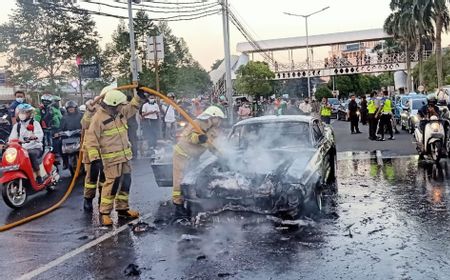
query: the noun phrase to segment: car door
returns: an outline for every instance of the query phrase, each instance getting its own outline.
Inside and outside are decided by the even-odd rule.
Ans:
[[[328,137],[325,137],[325,129],[322,123],[318,120],[314,120],[312,123],[312,134],[313,140],[315,144],[316,149],[316,168],[320,173],[322,182],[320,183],[325,183],[326,177],[331,168],[330,163],[331,160],[329,151],[331,147],[331,141],[329,141]]]

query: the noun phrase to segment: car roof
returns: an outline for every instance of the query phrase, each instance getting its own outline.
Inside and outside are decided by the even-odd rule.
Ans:
[[[267,116],[257,117],[244,120],[240,121],[233,126],[238,126],[251,124],[277,122],[300,122],[309,123],[316,119],[315,117],[302,115],[283,115],[279,116],[273,115],[269,115]]]

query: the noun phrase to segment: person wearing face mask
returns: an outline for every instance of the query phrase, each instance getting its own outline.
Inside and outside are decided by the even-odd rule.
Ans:
[[[39,122],[44,132],[44,140],[43,142],[45,147],[53,147],[53,138],[54,134],[58,131],[62,117],[60,110],[52,106],[53,102],[53,96],[49,93],[44,93],[41,97],[41,104],[36,112],[34,119]]]
[[[9,140],[16,139],[20,140],[22,143],[22,147],[27,150],[37,182],[40,184],[43,182],[42,178],[40,174],[40,159],[42,155],[43,150],[43,146],[42,142],[44,136],[43,131],[39,123],[33,117],[34,108],[28,104],[24,103],[17,106],[18,119],[16,123],[13,127],[10,135]]]
[[[91,166],[91,182],[97,182],[98,174],[92,171],[103,169],[105,176],[105,181],[101,191],[100,205],[99,208],[101,224],[105,226],[111,226],[113,222],[110,216],[115,204],[115,208],[119,218],[133,219],[139,217],[139,212],[130,209],[128,201],[131,184],[131,167],[129,162],[132,158],[132,151],[128,136],[128,120],[139,111],[142,99],[146,98],[146,94],[138,88],[137,93],[128,104],[126,94],[111,87],[107,87],[102,90],[101,95],[103,98],[96,112],[91,119],[90,124],[85,136],[85,145]]]
[[[217,130],[225,116],[222,110],[215,106],[210,106],[194,120],[202,130],[203,134],[196,131],[190,123],[181,134],[174,148],[173,159],[173,179],[172,200],[175,206],[174,221],[181,221],[188,217],[188,212],[184,206],[184,200],[181,191],[181,182],[183,178],[185,169],[187,168],[188,164],[195,164],[201,155],[207,150],[215,152],[214,147],[210,144],[217,138],[218,134]]]
[[[160,125],[159,122],[161,112],[159,106],[156,102],[156,98],[154,96],[150,96],[147,103],[144,104],[142,108],[141,115],[143,122],[143,128],[144,136],[146,139],[148,144],[148,148],[151,154],[153,154],[156,148],[157,144],[157,140],[159,136]]]
[[[81,122],[83,116],[78,110],[78,105],[75,101],[71,100],[65,103],[65,108],[66,114],[62,117],[61,124],[59,130],[60,132],[65,131],[81,130],[82,127]],[[63,162],[63,169],[68,169],[68,160],[67,155],[62,155]],[[58,139],[58,153],[62,154],[61,147],[62,147],[60,139]],[[58,133],[55,134],[58,136]]]
[[[9,123],[15,124],[16,122],[16,110],[17,106],[24,103],[25,101],[25,94],[24,92],[19,90],[20,91],[16,91],[14,95],[15,96],[15,100],[11,103],[8,109],[8,120],[11,122]]]
[[[300,103],[299,108],[302,114],[306,115],[310,115],[312,111],[312,107],[310,103],[309,102],[309,98],[305,98],[301,104]]]
[[[248,102],[244,102],[239,108],[238,113],[239,120],[244,120],[252,117],[251,114],[251,110],[250,106]]]

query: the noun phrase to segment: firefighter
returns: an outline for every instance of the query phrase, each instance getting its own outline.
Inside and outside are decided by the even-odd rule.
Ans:
[[[127,120],[138,112],[142,99],[146,98],[145,92],[138,90],[138,94],[128,104],[126,95],[120,91],[110,88],[105,88],[103,91],[104,96],[97,111],[92,118],[86,137],[85,143],[89,159],[91,163],[91,171],[102,167],[106,178],[101,193],[101,198],[99,210],[102,225],[109,226],[113,224],[110,214],[113,209],[114,203],[119,218],[125,218],[132,219],[139,217],[139,212],[129,209],[128,201],[131,184],[131,168],[129,162],[132,158],[132,152],[127,133],[128,127]]]
[[[196,160],[208,149],[215,153],[213,146],[209,144],[217,137],[217,130],[225,116],[222,110],[215,106],[211,106],[199,115],[195,121],[200,127],[205,134],[197,132],[191,125],[187,126],[181,134],[177,144],[174,146],[173,163],[173,184],[172,199],[175,206],[175,220],[183,219],[188,217],[188,213],[184,206],[184,202],[181,190],[181,182],[183,178],[185,169],[189,163]]]
[[[92,167],[89,159],[86,146],[84,140],[82,147],[83,155],[82,162],[84,165],[85,170],[84,193],[84,202],[83,207],[86,212],[92,212],[93,208],[92,203],[96,193],[97,185],[98,183],[99,191],[99,197],[101,194],[102,187],[105,181],[105,176],[101,165]],[[95,101],[91,100],[88,100],[85,105],[86,110],[81,121],[82,128],[85,134],[89,128],[91,121],[91,119],[95,113],[98,105],[95,105]],[[100,197],[99,200],[100,203]]]

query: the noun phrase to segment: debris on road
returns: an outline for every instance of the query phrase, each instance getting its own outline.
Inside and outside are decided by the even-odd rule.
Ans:
[[[206,259],[206,255],[201,255],[197,257],[197,260],[205,260]]]
[[[129,276],[139,276],[141,274],[141,270],[140,270],[138,265],[132,263],[128,265],[124,271],[124,275]]]
[[[177,242],[200,242],[202,239],[199,237],[194,235],[186,234],[182,234],[182,235],[179,241]]]
[[[230,273],[224,272],[226,273],[219,273],[216,275],[220,278],[223,278],[233,276],[237,274],[235,273]]]
[[[383,226],[382,228],[376,229],[368,232],[368,235],[371,235],[378,232],[385,230],[385,229]]]
[[[131,226],[131,230],[135,233],[141,233],[149,231],[155,231],[157,228],[154,226],[144,222],[141,221],[135,224],[128,224]]]

